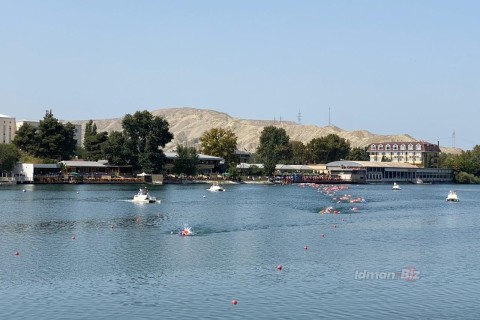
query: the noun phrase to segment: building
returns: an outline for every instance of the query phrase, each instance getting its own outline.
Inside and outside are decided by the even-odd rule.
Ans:
[[[217,172],[217,173],[221,171],[224,164],[224,159],[220,157],[211,156],[202,154],[197,154],[198,158],[198,162],[196,166],[199,173],[207,175],[212,173]],[[164,152],[166,159],[166,163],[164,168],[167,172],[171,172],[174,166],[174,162],[178,155],[176,152]]]
[[[76,141],[76,145],[79,147],[83,146],[82,145],[82,125],[78,124],[73,124],[74,128],[74,138]],[[38,128],[40,124],[40,121],[25,120],[21,120],[16,123],[16,126],[17,132],[23,124],[28,124],[36,128]],[[63,121],[59,121],[64,125],[68,122]]]
[[[449,169],[433,168],[420,168],[412,164],[407,163],[391,162],[354,161],[344,160],[328,163],[327,167],[332,177],[338,177],[339,179],[353,183],[379,183],[402,182],[416,183],[419,179],[425,183],[452,183],[454,178],[453,170]]]
[[[6,144],[7,143],[12,143],[15,137],[16,129],[16,122],[15,118],[0,114],[0,143]]]
[[[420,168],[438,168],[438,158],[441,151],[439,145],[421,141],[419,142],[390,142],[376,143],[369,145],[367,151],[369,154],[371,162],[381,162],[404,163],[408,163]]]

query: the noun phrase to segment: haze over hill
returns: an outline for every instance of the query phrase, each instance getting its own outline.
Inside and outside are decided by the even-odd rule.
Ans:
[[[258,120],[241,119],[232,117],[225,113],[211,110],[186,108],[170,108],[151,111],[153,115],[162,117],[168,121],[170,129],[174,136],[174,140],[165,146],[165,151],[174,151],[177,144],[199,147],[199,139],[203,132],[213,128],[231,129],[238,136],[237,145],[238,149],[251,152],[255,152],[258,146],[259,138],[264,127],[273,125],[285,129],[291,140],[302,141],[305,145],[312,139],[331,134],[335,134],[350,141],[351,147],[364,147],[372,143],[403,141],[419,141],[408,134],[376,135],[366,130],[346,131],[334,126],[321,127],[310,125],[303,125],[290,121]],[[93,120],[96,124],[98,131],[122,131],[121,123],[122,118],[115,119]],[[456,153],[461,149],[457,149],[441,147],[443,152]],[[82,129],[89,120],[70,121],[75,124],[82,124]],[[431,143],[437,143],[434,141],[427,141]]]

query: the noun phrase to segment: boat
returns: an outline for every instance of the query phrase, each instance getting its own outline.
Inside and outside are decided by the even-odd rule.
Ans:
[[[446,201],[451,202],[458,202],[459,200],[458,196],[456,192],[457,191],[451,190],[450,190],[446,198]]]
[[[133,202],[146,203],[154,203],[157,201],[155,197],[152,197],[149,193],[148,189],[145,187],[143,187],[139,189],[138,193],[134,196],[133,201]]]
[[[208,189],[207,190],[214,192],[225,191],[225,188],[221,187],[218,183],[219,182],[214,182],[216,183],[213,183],[211,187]]]
[[[401,189],[400,185],[395,182],[394,183],[392,187],[392,190],[401,190]]]
[[[422,179],[418,178],[417,177],[415,183],[418,184],[423,184],[424,183]]]

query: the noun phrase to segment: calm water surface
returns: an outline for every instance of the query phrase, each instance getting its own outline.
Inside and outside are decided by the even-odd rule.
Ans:
[[[308,186],[227,185],[227,192],[213,193],[207,191],[208,185],[151,186],[150,191],[161,203],[141,205],[129,201],[137,191],[138,185],[65,185],[47,186],[26,186],[0,187],[0,319],[166,319],[184,317],[200,319],[317,319],[324,318],[347,319],[478,319],[480,314],[480,256],[477,251],[480,244],[480,186],[402,185],[401,191],[392,191],[390,185],[352,186],[331,196]],[[444,199],[451,188],[457,189],[461,202],[448,204]],[[362,203],[336,202],[344,194],[365,199]],[[192,228],[195,236],[181,237],[176,234],[186,224]],[[341,213],[335,215],[318,213],[329,206]],[[237,306],[229,303],[234,299],[238,300]]]

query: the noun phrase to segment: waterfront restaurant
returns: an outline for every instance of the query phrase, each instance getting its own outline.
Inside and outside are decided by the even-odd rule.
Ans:
[[[356,161],[342,160],[332,162],[327,164],[327,168],[332,176],[353,183],[382,183],[405,182],[415,183],[420,180],[424,183],[452,183],[454,178],[453,170],[440,168],[420,168],[413,164],[396,162],[384,162]]]

